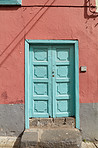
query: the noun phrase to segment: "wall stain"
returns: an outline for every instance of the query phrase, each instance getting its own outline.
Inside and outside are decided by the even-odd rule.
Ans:
[[[5,91],[1,94],[1,98],[6,99],[8,98],[7,92]]]
[[[15,101],[10,101],[9,104],[23,104],[23,100],[17,100]]]

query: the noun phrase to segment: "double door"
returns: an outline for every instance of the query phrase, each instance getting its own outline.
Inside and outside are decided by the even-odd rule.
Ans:
[[[62,45],[64,46],[59,45],[47,46],[49,45],[44,46],[40,45],[30,45],[29,59],[29,75],[30,79],[29,80],[29,117],[39,117],[43,118],[44,117],[46,118],[51,117],[55,118],[56,117],[63,117],[74,116],[75,105],[74,86],[74,73],[75,69],[74,58],[74,46],[72,45]]]

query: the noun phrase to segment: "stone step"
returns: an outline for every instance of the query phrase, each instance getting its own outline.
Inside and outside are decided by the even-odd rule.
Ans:
[[[50,127],[43,127],[39,128],[32,128],[28,130],[24,131],[21,141],[21,148],[81,148],[82,138],[81,134],[79,130],[74,128],[54,127],[48,128]]]
[[[30,128],[37,127],[60,127],[61,126],[62,127],[63,126],[67,128],[75,128],[75,118],[73,117],[66,117],[62,118],[32,118],[29,120],[30,126]]]

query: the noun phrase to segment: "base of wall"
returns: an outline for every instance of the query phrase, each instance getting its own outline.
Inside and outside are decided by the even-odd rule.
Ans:
[[[18,137],[24,130],[24,104],[0,104],[0,136],[16,136]],[[98,103],[81,103],[80,106],[80,127],[82,131],[83,139],[92,140],[96,139],[97,141],[98,139]]]
[[[0,136],[16,136],[18,137],[24,130],[24,104],[0,104]]]
[[[92,140],[96,139],[97,141],[98,139],[98,103],[81,103],[80,106],[80,127],[82,131],[82,133],[83,139]]]

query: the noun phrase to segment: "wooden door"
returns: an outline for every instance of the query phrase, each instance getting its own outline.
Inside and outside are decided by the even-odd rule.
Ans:
[[[30,59],[29,64],[29,74],[30,78],[29,83],[30,87],[29,102],[29,117],[56,117],[63,117],[74,116],[74,52],[73,45],[58,45],[44,46],[40,45],[38,46],[34,46],[30,45],[30,50],[29,55]]]

